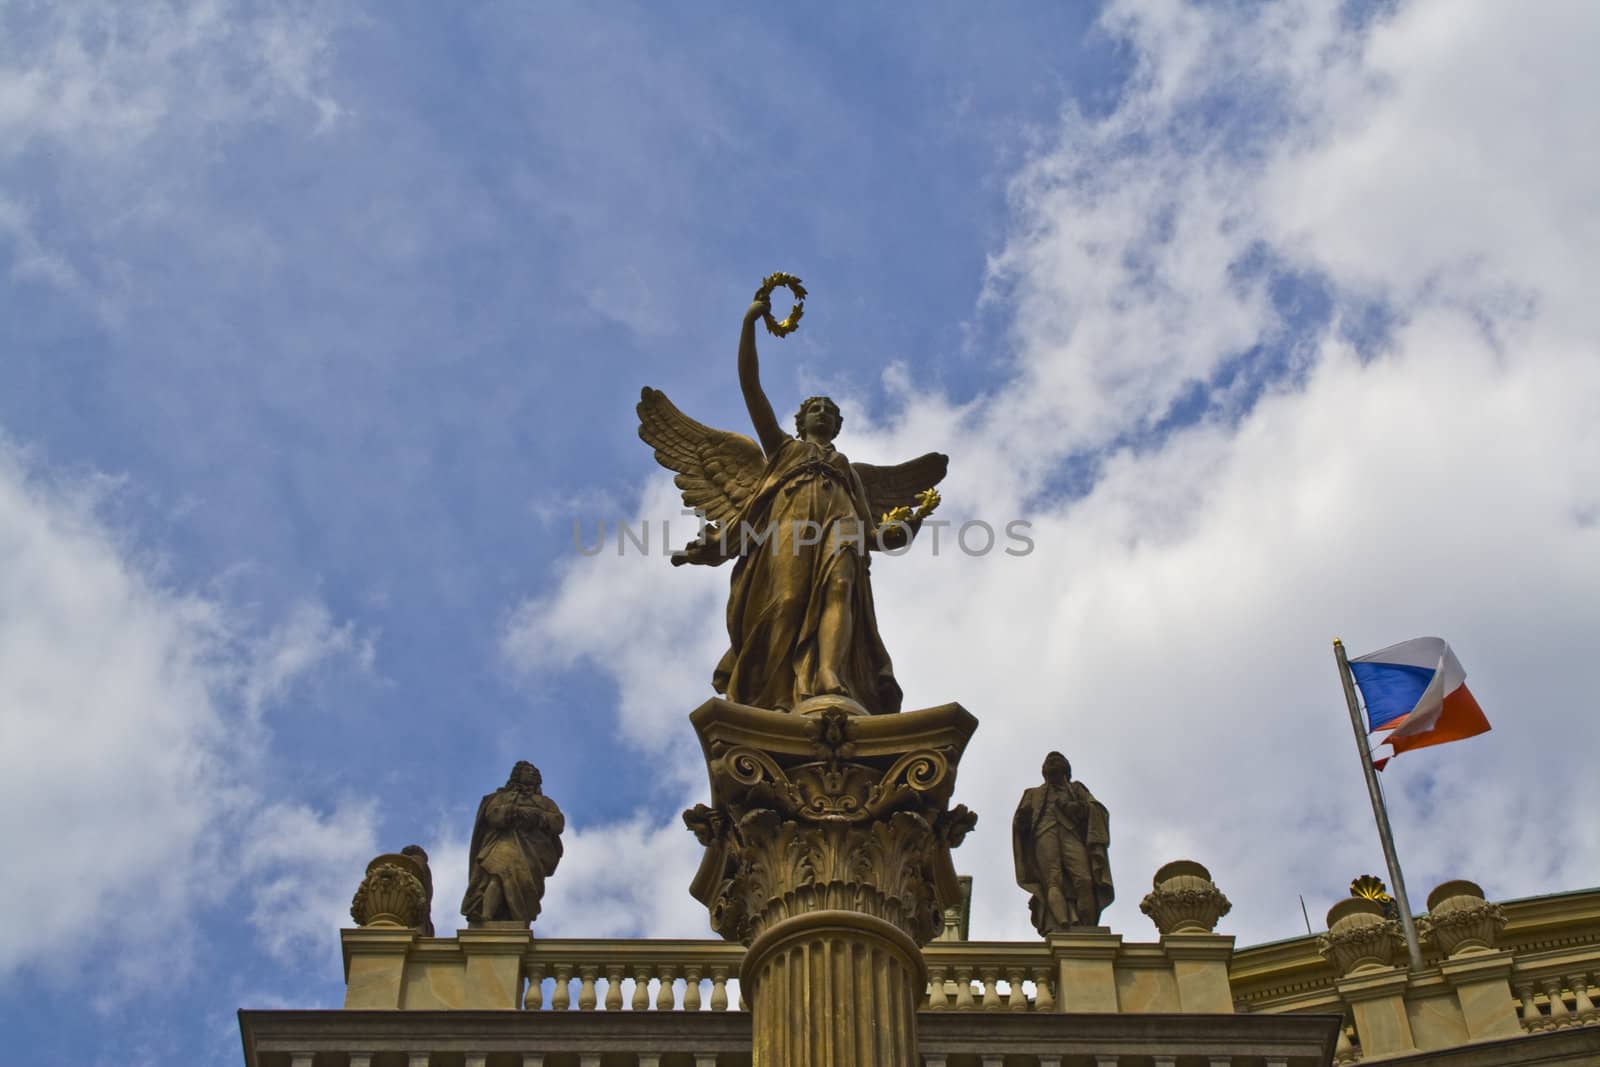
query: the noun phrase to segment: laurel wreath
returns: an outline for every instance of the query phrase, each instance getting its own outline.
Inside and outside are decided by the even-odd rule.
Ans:
[[[773,335],[781,338],[795,330],[803,314],[803,306],[807,293],[798,277],[784,272],[774,272],[765,278],[755,294],[758,301],[768,301],[773,290],[780,286],[788,288],[796,298],[796,302],[786,318],[781,321],[775,320],[769,309],[764,315],[764,323],[768,332]]]

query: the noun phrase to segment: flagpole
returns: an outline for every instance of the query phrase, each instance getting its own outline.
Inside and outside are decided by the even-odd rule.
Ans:
[[[1333,641],[1336,658],[1378,830],[1394,891],[1394,895],[1406,941],[1412,971],[1423,970],[1423,960],[1386,809],[1370,750],[1345,649],[1340,638]]]

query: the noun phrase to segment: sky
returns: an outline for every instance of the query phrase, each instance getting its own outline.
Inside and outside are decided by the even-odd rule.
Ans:
[[[959,701],[980,719],[956,789],[981,820],[955,856],[974,884],[973,937],[1031,939],[1025,895],[1010,880],[1009,815],[1053,748],[1110,809],[1116,901],[1103,920],[1131,942],[1157,936],[1137,905],[1162,862],[1199,859],[1234,903],[1220,929],[1246,945],[1295,935],[1382,861],[1331,652],[1335,635],[1357,654],[1420,635],[1448,638],[1494,731],[1398,758],[1383,773],[1413,903],[1456,876],[1503,900],[1600,884],[1600,824],[1583,816],[1600,730],[1585,664],[1600,639],[1600,245],[1600,9],[1582,2],[969,4],[758,6],[86,1],[0,3],[0,851],[0,1027],[39,1064],[238,1063],[237,1009],[340,1005],[339,930],[367,859],[416,841],[433,856],[436,926],[455,930],[474,807],[523,758],[536,762],[569,827],[537,935],[710,937],[704,910],[686,892],[699,852],[679,815],[708,789],[687,714],[712,694],[728,571],[668,566],[658,526],[689,536],[673,487],[635,435],[638,389],[653,385],[701,422],[749,433],[733,366],[740,317],[764,274],[797,273],[811,293],[797,334],[758,341],[775,408],[827,391],[844,409],[843,451],[870,463],[948,452],[942,518],[1028,526],[1031,552],[964,552],[949,530],[873,567],[879,625],[910,709]],[[652,523],[652,551],[617,553],[616,528]]]

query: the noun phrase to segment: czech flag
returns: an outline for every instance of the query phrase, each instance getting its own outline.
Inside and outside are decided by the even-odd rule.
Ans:
[[[1432,636],[1406,641],[1351,660],[1348,665],[1365,702],[1369,731],[1388,731],[1384,740],[1391,752],[1372,761],[1378,770],[1392,757],[1404,751],[1454,741],[1486,732],[1491,728],[1477,702],[1465,685],[1465,673],[1446,641]]]

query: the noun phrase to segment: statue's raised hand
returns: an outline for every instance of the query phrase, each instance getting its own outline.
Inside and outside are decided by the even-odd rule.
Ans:
[[[749,325],[770,314],[771,308],[770,300],[759,296],[751,304],[744,317],[744,324]]]

